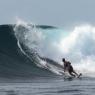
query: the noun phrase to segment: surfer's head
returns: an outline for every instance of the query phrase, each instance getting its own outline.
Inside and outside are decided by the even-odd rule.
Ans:
[[[65,62],[65,58],[62,58],[62,61]]]

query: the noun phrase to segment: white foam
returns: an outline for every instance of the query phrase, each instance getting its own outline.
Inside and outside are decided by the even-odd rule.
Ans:
[[[85,25],[75,26],[72,31],[67,31],[69,32],[67,36],[65,37],[60,36],[63,38],[61,38],[59,37],[60,40],[59,41],[55,41],[53,40],[57,38],[54,38],[53,35],[57,35],[55,33],[52,35],[48,35],[50,36],[52,36],[52,40],[51,41],[47,43],[47,38],[45,34],[41,31],[39,31],[35,28],[31,27],[30,25],[25,22],[19,21],[19,22],[15,28],[16,32],[16,35],[20,42],[24,43],[29,49],[35,49],[40,53],[44,53],[42,54],[46,57],[50,57],[52,59],[56,60],[60,62],[62,57],[64,57],[68,60],[71,61],[77,71],[78,70],[80,72],[87,74],[85,75],[90,75],[95,76],[94,74],[95,72],[95,26],[89,25],[90,24]],[[25,27],[26,31],[18,31],[18,26],[21,25]],[[63,29],[63,34],[66,33]],[[42,63],[41,65],[45,64],[46,63],[40,62]],[[54,32],[53,30],[52,32]]]
[[[61,40],[58,46],[63,55],[64,56],[69,60],[71,60],[71,62],[76,64],[77,65],[76,68],[81,72],[86,74],[87,75],[93,75],[95,72],[95,26],[87,25],[84,25],[80,26],[76,26],[73,31],[70,32],[70,35],[69,35],[64,39]]]

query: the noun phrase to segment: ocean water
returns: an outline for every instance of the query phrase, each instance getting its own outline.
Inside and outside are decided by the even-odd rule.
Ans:
[[[95,93],[95,78],[89,78],[73,79],[65,79],[61,76],[62,77],[57,77],[51,78],[47,77],[43,78],[41,77],[29,80],[22,80],[24,81],[20,80],[19,82],[16,82],[16,80],[11,82],[4,82],[4,80],[1,84],[0,82],[0,95],[94,95]]]
[[[18,21],[16,24],[12,24],[0,25],[0,95],[94,95],[95,93],[95,27],[90,25],[82,25],[73,27],[73,29],[69,30],[68,29],[60,28],[52,26],[44,25],[40,25],[30,24],[26,22],[22,21]],[[82,76],[79,78],[69,78],[65,77],[63,65],[62,60],[63,56],[64,57],[71,62],[73,66],[75,71],[78,73],[82,73]]]

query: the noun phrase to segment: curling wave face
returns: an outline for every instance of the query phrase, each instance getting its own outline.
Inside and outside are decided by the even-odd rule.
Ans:
[[[59,74],[58,71],[57,72],[55,68],[54,70],[54,66],[57,67],[57,62],[54,61],[50,59],[46,58],[40,56],[37,50],[41,39],[38,36],[42,34],[36,34],[34,30],[35,27],[33,26],[30,26],[28,28],[26,26],[22,25],[1,25],[0,28],[0,76],[3,77],[22,77],[29,76],[27,77],[36,76],[49,76],[53,74],[54,73]],[[51,28],[51,29],[55,27],[47,26],[36,26],[39,28],[46,29]],[[31,27],[31,28],[32,31],[29,30],[30,28]],[[48,61],[48,63],[50,64],[46,65]],[[32,37],[36,37],[36,39],[34,38]],[[30,39],[29,37],[30,35]],[[60,65],[59,66],[60,68]]]

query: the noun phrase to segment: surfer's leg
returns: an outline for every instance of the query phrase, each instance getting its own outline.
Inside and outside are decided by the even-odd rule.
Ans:
[[[70,73],[71,71],[74,75],[79,76],[74,70],[72,66],[70,66]]]
[[[74,71],[73,69],[73,73],[77,75],[78,77],[79,75]]]
[[[75,73],[74,75],[70,70],[69,73],[70,75],[75,77]]]
[[[71,65],[68,69],[68,71],[70,75],[75,77],[75,74],[73,74],[73,67]]]

